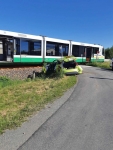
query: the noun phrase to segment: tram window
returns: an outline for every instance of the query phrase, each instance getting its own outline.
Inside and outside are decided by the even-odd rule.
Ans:
[[[21,43],[21,54],[23,54],[28,55],[29,53],[28,41],[26,41],[22,40]]]
[[[102,55],[105,55],[104,51],[104,47],[102,50]]]
[[[77,45],[73,45],[72,50],[72,55],[76,57],[79,57],[79,46]]]
[[[0,48],[0,54],[3,54],[3,49]]]
[[[52,42],[47,42],[46,45],[46,56],[68,56],[69,45],[67,44]]]
[[[84,58],[85,54],[85,47],[83,46],[79,46],[79,57],[83,56]]]
[[[63,45],[60,50],[61,55],[66,56],[68,55],[68,52],[69,46],[65,46]]]
[[[55,44],[47,42],[46,49],[46,56],[52,56],[50,55],[55,56],[55,50],[57,47]]]
[[[36,55],[41,56],[41,41],[33,42],[35,41],[30,41],[29,44],[30,51],[30,55]]]
[[[20,55],[20,39],[16,39],[16,55]]]
[[[0,54],[3,54],[3,45],[1,41],[0,42]]]
[[[97,54],[98,51],[99,53],[99,48],[94,47],[93,50],[93,54]]]

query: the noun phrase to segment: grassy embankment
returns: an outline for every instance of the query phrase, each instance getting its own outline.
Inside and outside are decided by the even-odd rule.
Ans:
[[[87,63],[86,65],[97,67],[103,68],[106,69],[111,69],[110,66],[110,62],[109,61],[107,62],[97,62]]]
[[[22,124],[23,121],[27,120],[27,119],[29,116],[43,108],[47,103],[51,102],[62,95],[63,95],[64,92],[71,87],[76,83],[76,76],[65,76],[61,78],[49,78],[51,79],[45,78],[47,79],[40,78],[36,78],[35,80],[15,81],[11,81],[10,79],[2,77],[0,77],[0,133],[2,133],[5,131],[3,130],[14,128]]]

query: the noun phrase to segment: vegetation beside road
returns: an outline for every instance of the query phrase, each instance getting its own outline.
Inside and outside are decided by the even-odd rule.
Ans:
[[[27,120],[30,115],[32,115],[44,107],[47,103],[51,102],[62,95],[68,89],[75,85],[76,81],[76,76],[63,76],[59,78],[42,78],[42,77],[31,80],[30,79],[23,81],[16,81],[18,80],[13,81],[5,77],[0,77],[0,133],[2,133],[7,129],[15,128],[16,127],[22,124],[23,121]]]
[[[106,48],[105,51],[105,59],[109,59],[113,58],[113,46],[109,48]]]
[[[111,69],[110,66],[110,62],[109,61],[107,62],[95,62],[87,63],[86,65],[97,67],[99,67],[105,69]]]

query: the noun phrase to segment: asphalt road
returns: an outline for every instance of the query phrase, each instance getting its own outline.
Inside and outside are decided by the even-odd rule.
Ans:
[[[21,146],[20,146],[18,150],[113,150],[113,72],[108,70],[99,69],[99,68],[88,67],[84,67],[84,73],[78,76],[79,79],[78,84],[75,88],[70,98],[44,123],[43,123],[39,129],[35,131],[33,135]]]

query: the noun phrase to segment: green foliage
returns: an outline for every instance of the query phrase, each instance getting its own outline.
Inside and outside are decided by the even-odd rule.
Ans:
[[[0,82],[3,82],[10,81],[10,79],[4,76],[1,76],[0,78]]]
[[[8,86],[19,84],[20,84],[24,81],[18,80],[12,80],[9,78],[4,76],[0,76],[0,89],[5,87]]]
[[[46,78],[59,78],[63,77],[64,73],[63,75],[62,61],[61,60],[57,60],[55,61],[50,64],[48,64],[44,63],[42,70],[41,76],[39,77]]]
[[[31,78],[28,78],[24,81],[29,82],[31,81]]]
[[[0,87],[4,87],[10,85],[11,81],[9,78],[2,76],[0,78]]]
[[[91,66],[98,67],[106,69],[110,69],[110,62],[90,62],[92,63],[87,63],[87,65]]]
[[[110,48],[105,49],[105,57],[106,59],[110,59],[113,58],[113,46]]]

